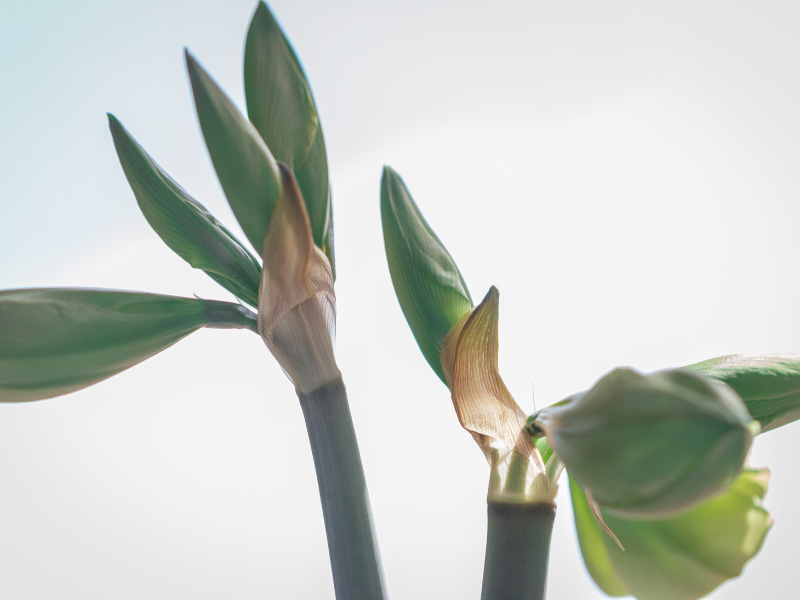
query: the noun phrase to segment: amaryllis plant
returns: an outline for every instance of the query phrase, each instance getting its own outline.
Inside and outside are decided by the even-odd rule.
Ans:
[[[649,600],[692,600],[704,596],[737,575],[761,548],[773,522],[764,504],[770,471],[747,461],[757,437],[800,418],[800,356],[788,354],[756,356],[730,355],[681,368],[645,373],[626,367],[599,374],[596,384],[527,415],[501,379],[498,366],[500,293],[492,286],[476,305],[454,260],[428,224],[399,175],[386,166],[381,183],[380,202],[386,258],[400,307],[426,361],[447,389],[459,423],[473,437],[489,466],[486,497],[459,500],[488,504],[487,533],[481,597],[485,600],[544,599],[558,487],[568,485],[578,540],[589,575],[605,594]],[[318,111],[304,69],[268,7],[260,1],[251,19],[244,50],[245,115],[190,52],[185,57],[200,126],[217,177],[246,240],[240,240],[166,172],[114,115],[108,115],[111,136],[125,177],[148,224],[173,252],[209,276],[237,300],[224,301],[115,290],[75,288],[13,289],[0,292],[0,402],[21,403],[69,394],[102,381],[149,358],[203,327],[244,329],[259,335],[295,388],[306,424],[317,477],[337,600],[382,600],[387,594],[365,478],[347,396],[335,352],[336,304],[332,209],[327,153]]]

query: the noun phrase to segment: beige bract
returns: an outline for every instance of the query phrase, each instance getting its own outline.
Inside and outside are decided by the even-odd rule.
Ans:
[[[299,392],[309,393],[341,377],[334,355],[336,305],[331,265],[324,253],[314,244],[308,215],[301,193],[291,172],[284,165],[280,165],[283,190],[271,217],[263,245],[263,265],[259,290],[258,317],[259,334]]]
[[[442,366],[460,424],[471,434],[486,457],[492,469],[488,498],[489,502],[512,502],[516,503],[543,502],[554,503],[557,490],[558,469],[549,476],[541,455],[525,430],[526,415],[514,400],[499,374],[498,365],[498,321],[499,293],[493,286],[480,305],[471,310],[452,328],[443,341],[441,356]]]

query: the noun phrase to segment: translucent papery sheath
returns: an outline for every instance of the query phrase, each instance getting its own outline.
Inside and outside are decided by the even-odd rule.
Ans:
[[[550,478],[538,449],[525,431],[525,414],[515,401],[500,376],[498,366],[498,325],[499,293],[493,286],[480,304],[466,315],[453,327],[444,340],[441,355],[442,368],[449,386],[454,407],[460,423],[472,436],[483,452],[492,469],[489,491],[489,502],[537,502],[554,503],[558,473]]]
[[[325,254],[314,244],[308,216],[296,181],[288,168],[280,164],[283,191],[264,240],[263,254],[265,258],[259,295],[258,328],[263,340],[299,392],[307,394],[326,384],[336,381],[341,377],[334,355],[336,307],[332,270]]]

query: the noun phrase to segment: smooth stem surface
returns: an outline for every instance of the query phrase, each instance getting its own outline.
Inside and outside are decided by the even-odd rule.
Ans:
[[[489,502],[488,507],[488,523],[486,552],[481,600],[544,600],[545,594],[550,543],[556,507],[551,504],[518,504]]]
[[[305,418],[317,475],[337,600],[382,600],[387,597],[377,541],[375,537],[366,483],[344,385],[340,380],[308,394],[298,394]]]

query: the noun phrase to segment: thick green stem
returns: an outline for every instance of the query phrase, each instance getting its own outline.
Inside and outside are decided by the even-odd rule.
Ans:
[[[497,503],[489,502],[488,507],[488,520],[487,543],[481,600],[544,600],[545,594],[550,543],[555,513],[555,505],[541,503],[527,504]]]
[[[381,600],[387,597],[377,541],[375,537],[366,483],[344,385],[340,380],[308,394],[298,394],[305,418],[317,475],[337,600]]]

